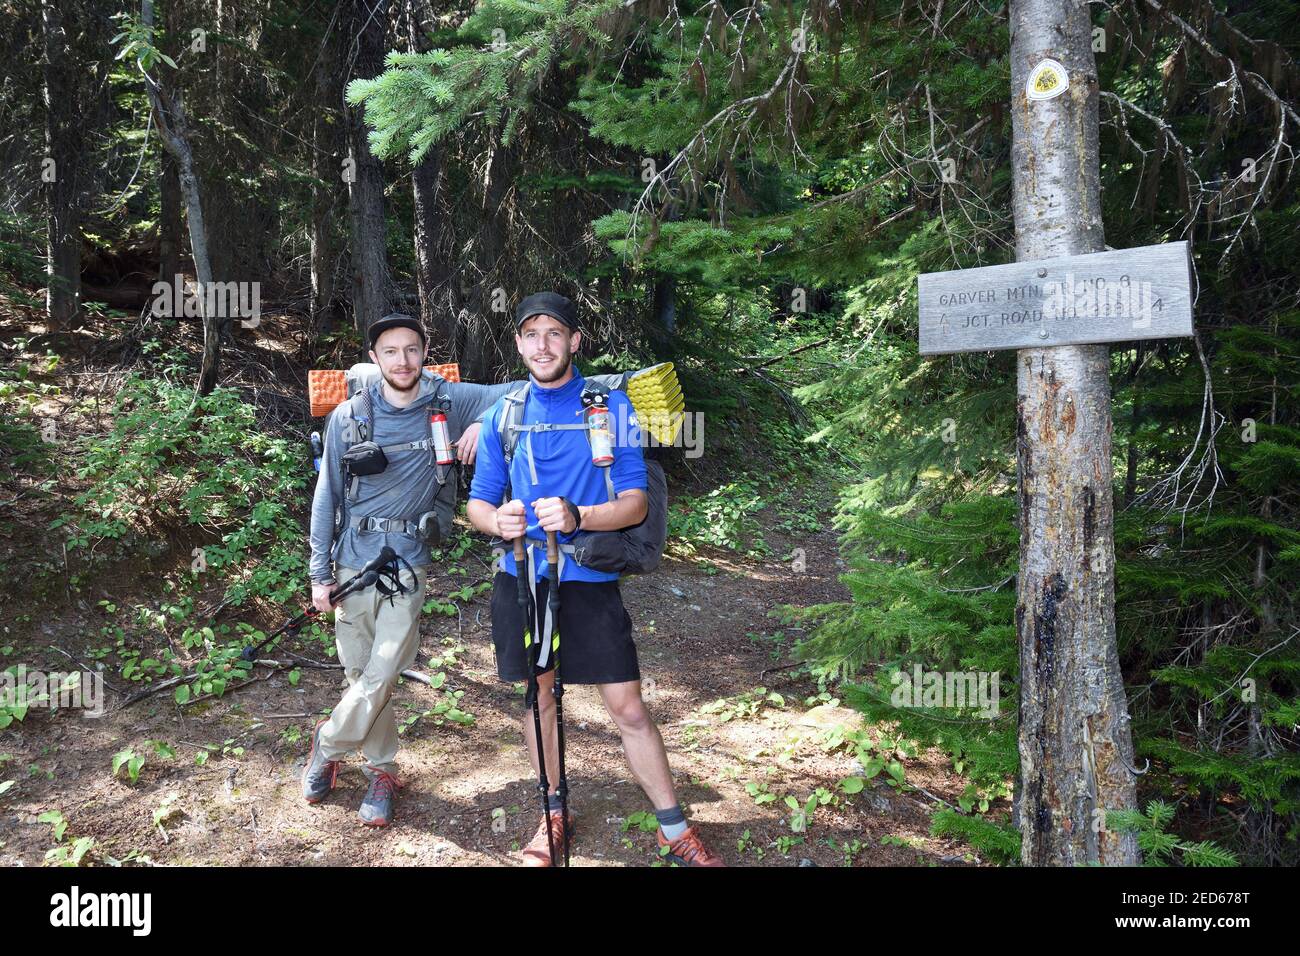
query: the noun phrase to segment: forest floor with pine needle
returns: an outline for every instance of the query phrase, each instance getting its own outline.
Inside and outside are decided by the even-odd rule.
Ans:
[[[425,613],[417,672],[446,675],[440,688],[403,680],[394,699],[403,740],[395,824],[381,831],[364,828],[355,815],[366,785],[356,760],[346,763],[334,793],[314,807],[300,798],[299,779],[315,719],[336,703],[344,685],[340,672],[301,666],[295,675],[258,667],[259,682],[181,708],[166,691],[123,709],[123,694],[108,691],[108,712],[97,720],[35,708],[0,734],[0,779],[15,781],[0,797],[0,865],[41,865],[50,849],[83,845],[82,864],[121,861],[176,865],[516,865],[518,849],[533,834],[539,816],[534,779],[521,743],[522,687],[497,682],[490,640],[489,592],[461,601],[456,617]],[[954,804],[964,785],[941,753],[930,751],[905,760],[907,788],[888,787],[883,773],[850,797],[838,782],[862,771],[853,754],[824,746],[835,725],[860,726],[860,714],[818,695],[815,683],[792,665],[789,649],[801,633],[768,615],[775,608],[844,598],[833,531],[783,533],[765,510],[759,516],[774,557],[763,561],[708,547],[667,559],[656,574],[624,580],[624,597],[635,626],[646,698],[665,739],[683,807],[730,866],[967,865],[985,862],[959,841],[930,836],[930,813],[944,801]],[[652,815],[623,758],[619,737],[594,688],[573,686],[566,693],[567,768],[577,828],[573,865],[648,865],[657,861]],[[6,626],[3,663],[58,670],[75,669],[51,644],[83,660],[97,611],[82,600],[38,617],[25,638]],[[431,573],[427,596],[432,599],[464,587],[466,579]],[[801,805],[820,791],[822,798],[802,831],[786,797]],[[144,760],[133,783],[126,764],[113,774],[114,756],[127,748]],[[474,716],[469,726],[442,720],[440,701]],[[315,641],[290,646],[321,663],[332,663]],[[803,548],[803,567],[788,556]]]

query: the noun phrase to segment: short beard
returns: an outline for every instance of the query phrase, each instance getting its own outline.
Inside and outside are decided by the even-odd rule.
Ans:
[[[549,377],[545,378],[538,376],[536,372],[531,369],[530,370],[538,383],[545,384],[555,381],[563,377],[569,369],[572,363],[572,355],[571,353],[563,358],[562,362],[557,362],[557,367]]]
[[[389,388],[395,393],[399,395],[405,395],[418,392],[422,376],[418,374],[409,388],[404,389],[399,387],[395,382],[381,367],[380,372],[382,378]]]

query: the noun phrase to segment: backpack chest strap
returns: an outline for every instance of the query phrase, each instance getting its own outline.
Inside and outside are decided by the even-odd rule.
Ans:
[[[586,423],[574,424],[546,423],[536,423],[534,424],[512,424],[507,427],[513,432],[539,432],[573,430],[589,431],[589,427]]]
[[[509,472],[515,449],[519,442],[521,433],[526,433],[525,443],[530,477],[534,486],[539,482],[531,446],[531,435],[535,432],[566,431],[590,431],[590,425],[585,421],[578,423],[545,423],[523,424],[522,421],[531,383],[526,384],[504,398],[505,405],[499,419],[497,430],[501,440],[507,471],[507,486],[503,503],[508,500],[512,492],[509,485]],[[606,487],[608,502],[617,500],[612,481],[610,465],[600,466]],[[587,390],[594,394],[608,395],[608,389],[597,388]]]

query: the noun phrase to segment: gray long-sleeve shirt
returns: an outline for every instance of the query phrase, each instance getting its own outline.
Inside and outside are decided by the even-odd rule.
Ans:
[[[324,452],[312,504],[310,532],[311,553],[310,578],[317,583],[333,581],[331,558],[343,567],[360,568],[373,559],[386,544],[414,567],[431,564],[430,546],[412,537],[396,532],[365,532],[345,526],[334,540],[335,510],[343,504],[345,491],[340,455],[346,450],[342,435],[344,419],[348,416],[348,403],[342,404],[328,417],[324,432]],[[388,467],[380,474],[359,478],[356,498],[347,504],[347,518],[380,517],[416,521],[421,514],[434,510],[443,538],[450,534],[457,496],[456,466],[440,467],[433,464],[428,450],[408,450],[388,454]],[[448,382],[425,371],[421,379],[419,397],[406,408],[395,408],[384,399],[380,380],[369,386],[374,412],[371,437],[380,447],[428,439],[430,407],[440,392],[452,404],[447,413],[450,441],[457,441],[466,427],[475,421],[502,396],[521,385],[518,381],[492,386]],[[350,401],[362,402],[359,394]]]

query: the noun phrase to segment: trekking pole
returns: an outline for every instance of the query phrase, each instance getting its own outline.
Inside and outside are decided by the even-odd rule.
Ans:
[[[556,706],[557,748],[559,780],[556,794],[560,797],[564,844],[564,866],[569,867],[569,844],[567,839],[569,820],[567,801],[567,780],[565,764],[565,745],[563,712],[562,708],[563,686],[561,676],[559,642],[553,647],[554,659],[554,675],[553,692]],[[552,578],[548,593],[548,602],[555,628],[558,632],[560,607],[559,550],[556,532],[547,531],[547,559]]]
[[[556,853],[551,825],[548,794],[549,786],[546,770],[545,750],[540,711],[538,676],[536,670],[536,653],[540,643],[540,637],[534,635],[537,639],[532,646],[526,647],[527,683],[525,706],[532,708],[534,723],[541,802],[551,865],[556,866]],[[513,552],[516,564],[517,594],[523,618],[526,638],[534,630],[535,617],[530,606],[530,594],[525,537],[521,535],[513,541]]]
[[[331,606],[336,605],[347,595],[371,586],[376,582],[389,565],[395,565],[396,556],[392,548],[385,546],[377,557],[370,562],[356,575],[330,593]],[[284,633],[296,633],[306,621],[316,616],[321,612],[313,605],[291,619],[257,644],[246,647],[241,653],[241,659],[250,663],[256,660],[256,655],[267,645]]]

